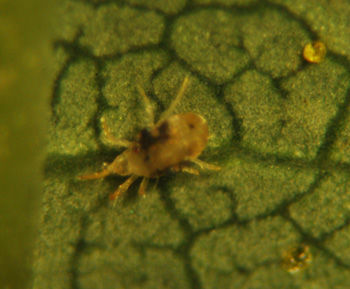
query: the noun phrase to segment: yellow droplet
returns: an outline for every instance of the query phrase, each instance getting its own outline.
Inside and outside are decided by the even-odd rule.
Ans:
[[[282,264],[285,270],[293,274],[299,272],[307,267],[311,262],[312,261],[312,257],[309,246],[303,245],[301,245],[287,251],[283,254],[283,260]]]
[[[311,42],[306,44],[303,51],[303,56],[305,60],[311,63],[320,63],[324,58],[326,54],[326,46],[320,41],[314,41],[316,42]]]

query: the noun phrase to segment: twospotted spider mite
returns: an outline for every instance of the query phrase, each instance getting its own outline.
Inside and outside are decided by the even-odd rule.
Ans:
[[[131,141],[116,139],[110,132],[103,117],[101,119],[103,131],[108,141],[115,146],[128,148],[124,152],[117,156],[113,162],[105,165],[102,171],[80,176],[78,178],[84,180],[96,179],[105,177],[111,174],[115,174],[123,176],[130,176],[109,198],[114,201],[119,195],[128,190],[129,186],[139,177],[143,177],[142,181],[139,188],[139,195],[143,196],[150,178],[157,178],[164,174],[169,170],[177,172],[182,171],[198,175],[199,171],[189,166],[191,162],[199,165],[199,167],[211,170],[219,170],[222,168],[200,161],[197,157],[201,154],[207,143],[209,134],[206,120],[200,115],[193,113],[173,114],[175,108],[180,101],[188,85],[188,77],[185,78],[177,95],[169,107],[163,114],[158,122],[154,124],[154,117],[150,101],[144,90],[140,86],[138,89],[144,100],[146,107],[146,112],[150,118],[149,128],[142,129],[135,141]]]

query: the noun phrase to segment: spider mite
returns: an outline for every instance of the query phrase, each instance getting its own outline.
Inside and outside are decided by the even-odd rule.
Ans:
[[[128,190],[129,186],[139,177],[143,177],[142,181],[139,188],[139,195],[144,195],[149,179],[159,177],[168,171],[182,171],[198,175],[199,171],[188,165],[195,162],[199,167],[211,170],[219,170],[222,168],[200,161],[197,157],[201,154],[207,143],[209,134],[206,120],[200,115],[193,113],[173,114],[175,108],[180,101],[188,85],[188,77],[185,78],[177,95],[169,107],[163,114],[158,122],[154,123],[154,117],[150,101],[143,89],[139,87],[138,89],[143,98],[146,108],[146,112],[150,120],[149,127],[142,130],[137,136],[136,141],[131,141],[116,139],[110,132],[103,117],[101,118],[102,128],[107,139],[112,145],[126,147],[126,150],[115,158],[113,162],[105,165],[102,171],[80,176],[77,178],[85,180],[102,178],[112,174],[130,177],[109,197],[112,200],[116,199],[119,195]]]

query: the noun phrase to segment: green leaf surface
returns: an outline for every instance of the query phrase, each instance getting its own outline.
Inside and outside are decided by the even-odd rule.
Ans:
[[[350,133],[350,77],[350,4],[346,1],[231,1],[227,0],[165,1],[131,1],[65,1],[62,7],[61,30],[55,46],[61,69],[55,81],[52,103],[52,117],[46,173],[46,187],[40,237],[37,247],[34,288],[250,288],[350,288],[350,249],[349,230],[350,226],[349,150],[347,146]],[[189,79],[189,85],[175,113],[192,111],[200,114],[207,120],[211,138],[199,159],[223,167],[217,172],[201,170],[199,176],[182,173],[168,174],[157,180],[151,180],[144,198],[137,195],[139,180],[114,203],[107,199],[126,178],[119,176],[110,176],[104,179],[87,181],[77,180],[77,176],[100,170],[103,162],[110,162],[124,150],[112,147],[103,136],[101,118],[105,119],[112,135],[118,138],[132,140],[149,121],[138,87],[142,87],[149,97],[157,120],[173,100],[186,75]],[[304,269],[292,274],[282,265],[290,249],[308,245],[313,260]],[[313,40],[322,40],[328,49],[324,62],[317,64],[307,63],[302,56],[303,47]]]

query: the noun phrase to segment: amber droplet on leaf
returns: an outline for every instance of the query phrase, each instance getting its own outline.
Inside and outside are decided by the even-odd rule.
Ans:
[[[311,42],[305,45],[303,52],[303,56],[305,60],[311,63],[320,63],[324,58],[326,54],[326,46],[320,41],[314,41],[316,42]]]
[[[309,247],[305,245],[301,245],[297,247],[292,249],[285,252],[283,256],[283,260],[282,264],[285,270],[293,274],[299,272],[304,269],[310,264],[312,260],[312,256]]]

